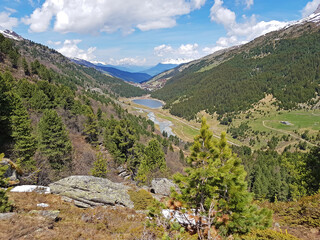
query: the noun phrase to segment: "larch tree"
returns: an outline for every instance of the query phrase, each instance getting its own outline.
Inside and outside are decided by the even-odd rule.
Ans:
[[[228,236],[230,234],[243,234],[248,232],[253,228],[265,228],[270,226],[271,222],[271,212],[265,209],[259,209],[256,205],[252,204],[252,195],[247,191],[246,173],[240,159],[232,152],[227,143],[226,134],[222,132],[220,141],[215,141],[204,118],[203,117],[200,133],[195,139],[193,146],[191,148],[191,155],[187,160],[189,167],[185,170],[186,174],[175,174],[174,179],[181,189],[181,193],[174,192],[173,197],[183,201],[190,209],[194,209],[196,215],[200,216],[206,216],[211,218],[212,225],[218,230],[220,235]],[[198,234],[201,234],[202,224],[201,219],[197,223]]]

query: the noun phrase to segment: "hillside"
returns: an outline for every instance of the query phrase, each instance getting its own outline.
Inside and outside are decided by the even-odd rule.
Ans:
[[[319,55],[320,46],[319,41],[319,14],[313,14],[308,18],[292,24],[281,30],[269,33],[254,40],[247,44],[220,51],[206,57],[178,67],[161,74],[161,78],[168,80],[163,88],[152,93],[152,97],[166,101],[166,106],[172,114],[189,119],[194,118],[199,111],[204,110],[211,114],[216,113],[220,115],[227,113],[236,113],[250,108],[267,94],[272,94],[277,100],[275,104],[281,109],[290,109],[297,108],[300,103],[306,103],[311,107],[317,105],[318,99],[320,78],[319,73],[320,60]]]
[[[22,38],[18,41],[13,40],[12,43],[18,49],[20,54],[28,61],[33,61],[37,59],[39,63],[46,67],[48,70],[48,77],[53,78],[57,81],[66,85],[74,89],[78,87],[84,88],[89,87],[99,87],[107,92],[116,96],[123,96],[127,97],[140,96],[146,93],[145,91],[124,82],[120,79],[112,77],[102,73],[99,71],[88,67],[75,64],[66,57],[54,50],[47,47]],[[15,70],[14,67],[13,72],[13,76],[24,76],[23,72],[19,68]],[[4,70],[4,64],[0,65]]]
[[[100,71],[116,78],[118,78],[128,82],[139,83],[149,80],[152,76],[146,73],[140,72],[142,73],[134,73],[127,71],[122,70],[115,67],[107,66],[99,64],[94,64],[90,62],[80,59],[72,59],[70,60],[78,64],[96,69]]]

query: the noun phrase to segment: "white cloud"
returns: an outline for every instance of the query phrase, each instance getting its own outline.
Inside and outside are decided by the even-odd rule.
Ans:
[[[252,40],[257,37],[265,34],[269,32],[277,30],[285,26],[288,22],[282,22],[273,20],[268,22],[262,21],[257,21],[255,14],[248,18],[244,14],[242,17],[242,22],[237,22],[236,15],[234,12],[223,6],[223,0],[216,0],[210,11],[211,20],[219,24],[223,25],[227,32],[227,36],[219,38],[215,45],[216,46],[203,48],[202,51],[208,54],[231,46],[243,44]],[[246,1],[248,7],[253,4],[253,1]]]
[[[191,61],[200,57],[198,50],[199,45],[196,43],[193,44],[182,44],[177,48],[173,48],[172,46],[163,44],[154,48],[154,54],[159,57],[163,57],[162,62],[165,63],[171,63],[178,64],[186,62]]]
[[[176,64],[178,65],[184,63],[190,62],[196,59],[189,58],[191,59],[185,58],[177,58],[175,59],[166,59],[160,63],[165,64]]]
[[[205,4],[206,0],[132,0],[103,0],[84,0],[80,1],[76,0],[46,0],[40,8],[35,9],[31,15],[22,19],[26,25],[30,25],[30,31],[37,32],[41,32],[45,31],[50,27],[52,22],[54,23],[53,29],[58,32],[66,33],[68,32],[89,33],[95,33],[100,31],[111,32],[120,30],[126,34],[130,33],[137,29],[144,31],[153,29],[168,28],[175,26],[177,17],[188,14],[192,11],[200,8]]]
[[[254,4],[254,0],[245,0],[246,8],[249,9],[250,9],[253,4]]]
[[[214,21],[218,23],[218,24],[222,24],[227,28],[232,27],[232,25],[234,25],[236,21],[236,14],[230,10],[222,6],[223,2],[222,0],[215,0],[215,2],[211,9],[210,8],[210,13],[211,21]]]
[[[52,41],[50,40],[46,42],[50,45],[57,45],[55,46],[60,45],[61,45],[62,42],[60,41]]]
[[[115,65],[126,65],[141,66],[145,65],[147,60],[145,59],[147,58],[138,58],[140,57],[135,58],[131,58],[127,57],[127,58],[118,59],[118,60],[111,58],[109,59],[108,64]]]
[[[320,0],[314,0],[309,2],[308,2],[306,6],[303,8],[302,13],[302,17],[306,17],[313,13],[316,10],[320,3]]]
[[[10,7],[5,7],[5,10],[8,12],[12,13],[16,13],[18,11],[16,9],[8,8]]]
[[[12,28],[17,26],[19,23],[18,19],[13,17],[11,17],[12,12],[1,12],[0,15],[0,23],[1,27],[4,27],[2,28],[12,30]]]
[[[96,49],[96,47],[91,47],[86,50],[80,49],[77,45],[83,40],[76,39],[74,40],[65,40],[62,47],[58,49],[57,50],[57,51],[66,56],[72,58],[79,58],[85,60],[90,61],[96,58],[94,54],[93,54]]]
[[[197,43],[194,44],[188,44],[184,45],[182,44],[178,49],[178,53],[181,55],[190,56],[194,56],[198,54],[198,49],[197,51],[198,45]]]
[[[154,48],[154,54],[160,57],[162,57],[167,54],[170,53],[172,53],[174,51],[172,47],[169,45],[162,44],[162,45],[155,47]]]

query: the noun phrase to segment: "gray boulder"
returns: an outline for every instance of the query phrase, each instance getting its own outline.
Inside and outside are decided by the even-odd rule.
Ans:
[[[14,182],[15,181],[19,182],[19,175],[22,175],[23,173],[21,169],[14,163],[9,159],[5,158],[3,158],[1,162],[0,160],[0,165],[3,166],[7,166],[6,172],[4,173],[4,177],[7,178],[9,178],[9,180]]]
[[[157,179],[153,179],[151,183],[151,187],[150,191],[155,194],[166,196],[169,196],[171,192],[170,190],[172,187],[178,190],[178,188],[173,182],[173,181],[166,178],[155,178]]]
[[[49,185],[52,193],[61,195],[65,199],[70,201],[74,201],[75,205],[86,208],[87,207],[99,206],[106,205],[121,205],[126,207],[133,208],[134,206],[127,191],[130,188],[120,183],[115,183],[109,180],[104,178],[100,178],[89,176],[72,176],[60,180],[56,182]]]

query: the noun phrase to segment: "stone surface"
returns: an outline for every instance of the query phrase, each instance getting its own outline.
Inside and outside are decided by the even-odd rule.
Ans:
[[[176,185],[170,180],[166,178],[156,178],[158,179],[153,179],[151,183],[151,187],[150,191],[155,194],[157,194],[165,196],[169,196],[171,192],[170,190],[171,188],[172,187],[176,189],[178,189]]]
[[[19,169],[18,169],[17,165],[10,160],[11,159],[4,158],[0,163],[0,165],[5,166],[7,166],[7,169],[4,175],[5,178],[9,178],[10,181],[18,181],[18,176],[23,172]]]
[[[56,210],[33,210],[28,213],[32,214],[36,214],[40,216],[44,217],[50,220],[57,221],[58,221],[62,218],[59,218],[60,211]]]
[[[133,208],[134,206],[127,192],[128,187],[120,183],[115,183],[107,179],[94,177],[90,176],[72,176],[60,180],[56,182],[49,185],[52,193],[61,195],[68,201],[73,200],[76,205],[83,208],[89,207],[107,205],[121,205],[126,207]]]
[[[0,220],[7,220],[15,216],[16,213],[9,212],[11,213],[0,213]]]

